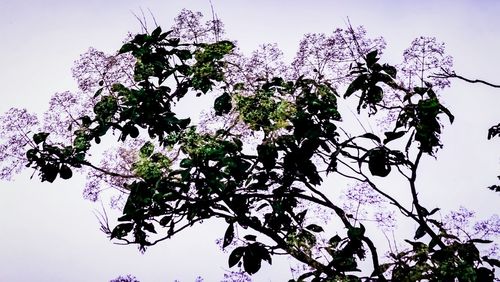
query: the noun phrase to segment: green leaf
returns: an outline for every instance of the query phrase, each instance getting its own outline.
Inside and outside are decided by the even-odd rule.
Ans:
[[[231,244],[234,238],[234,224],[230,224],[227,229],[224,236],[223,245],[223,249]]]
[[[49,163],[41,167],[41,181],[47,181],[51,183],[57,178],[57,175],[59,170],[57,166]]]
[[[258,211],[259,211],[264,208],[268,206],[269,206],[269,202],[268,204],[267,202],[262,204],[255,210]]]
[[[322,232],[325,230],[322,227],[315,224],[311,224],[305,227],[305,228],[313,232]]]
[[[365,133],[365,134],[358,136],[364,138],[371,139],[379,143],[381,142],[380,138],[374,134],[372,133]]]
[[[480,239],[472,239],[470,240],[469,241],[469,242],[474,243],[479,243],[488,244],[494,242],[490,240]]]
[[[47,138],[49,134],[50,133],[43,132],[38,133],[33,135],[33,141],[37,144],[41,144],[39,143],[45,142],[45,141]]]
[[[247,273],[252,275],[253,274],[257,272],[261,267],[261,262],[263,258],[263,253],[262,255],[263,250],[259,248],[263,248],[266,253],[268,251],[267,250],[256,243],[252,243],[254,244],[249,245],[243,256],[243,265],[244,269]]]
[[[500,192],[500,185],[490,185],[492,186],[490,186],[486,187],[494,192]]]
[[[244,238],[245,239],[249,241],[256,241],[256,236],[254,235],[248,235],[244,236]]]
[[[37,158],[37,154],[38,150],[36,149],[30,149],[26,152],[26,156],[28,160],[29,161],[33,161]]]
[[[500,122],[498,125],[492,126],[492,127],[488,129],[488,133],[487,138],[489,140],[497,135],[500,136]]]
[[[149,232],[157,234],[155,233],[157,233],[155,229],[153,224],[148,222],[144,222],[143,225],[144,230],[145,230]]]
[[[366,103],[374,105],[382,101],[383,99],[383,89],[380,87],[376,85],[373,85],[373,86],[369,88],[367,92]]]
[[[436,99],[437,101],[437,96],[436,94],[431,87],[431,85],[427,83],[425,84],[429,87],[427,91],[427,95],[432,99]]]
[[[187,158],[186,158],[182,160],[181,159],[180,166],[180,167],[185,168],[190,168],[192,165],[192,160]]]
[[[432,215],[439,211],[440,210],[442,209],[439,208],[435,208],[431,210],[428,215]]]
[[[161,41],[167,38],[169,34],[170,35],[173,31],[174,30],[170,30],[166,32],[165,32],[160,35],[159,34],[158,41]]]
[[[259,258],[266,261],[270,264],[272,264],[272,259],[270,255],[268,250],[260,243],[253,243],[248,247],[250,251],[251,251]]]
[[[246,247],[237,247],[237,248],[233,250],[229,257],[228,262],[228,264],[230,268],[234,266],[240,261],[244,254],[246,250]]]
[[[448,110],[450,109],[448,109],[441,104],[440,105],[441,112],[442,110],[448,117],[450,121],[450,123],[453,123],[455,118],[454,119],[454,115]]]
[[[366,55],[366,63],[369,68],[373,67],[373,66],[379,59],[377,58],[378,54],[378,50],[374,50]]]
[[[221,115],[229,113],[232,108],[231,97],[227,92],[224,92],[224,93],[215,99],[214,106],[215,114],[221,116]]]
[[[270,170],[274,168],[276,164],[276,160],[278,157],[278,152],[274,144],[267,142],[265,142],[257,146],[258,158],[258,159],[263,165],[263,166],[266,170]]]
[[[96,119],[104,121],[109,121],[107,120],[111,119],[118,109],[118,105],[117,100],[115,97],[109,95],[101,97],[100,101],[96,103],[94,107],[94,111],[96,115]]]
[[[102,93],[104,88],[99,88],[96,92],[93,97],[94,98],[98,97]]]
[[[243,265],[245,272],[246,272],[251,275],[254,274],[260,270],[261,266],[261,259],[254,256],[249,252],[246,252],[243,257]]]
[[[184,129],[190,124],[191,120],[190,118],[186,118],[184,119],[180,119],[178,123],[180,128]]]
[[[150,36],[147,34],[137,34],[133,39],[131,42],[136,43],[140,45],[144,44],[146,41]]]
[[[302,211],[296,215],[296,219],[299,224],[302,224],[304,220],[306,214],[308,210],[306,209]]]
[[[118,53],[121,54],[129,52],[135,50],[136,48],[135,44],[131,43],[125,43],[120,49]]]
[[[139,153],[141,158],[142,157],[145,158],[151,156],[153,154],[154,150],[154,146],[151,142],[147,141],[140,149]]]
[[[132,223],[124,223],[116,226],[113,230],[111,234],[110,239],[112,239],[116,238],[120,239],[126,236],[133,228],[134,224]]]
[[[122,216],[117,219],[117,221],[122,222],[131,221],[132,219],[132,217],[130,215],[126,214]]]
[[[360,223],[360,227],[350,227],[347,232],[348,237],[351,239],[359,239],[364,236],[365,231],[366,231],[365,227],[361,224]]]
[[[82,124],[84,127],[88,127],[92,122],[91,118],[88,116],[83,116],[82,118],[81,116]]]
[[[365,74],[361,74],[348,86],[348,90],[347,88],[345,95],[344,93],[344,98],[346,98],[350,96],[357,91],[362,89],[366,86],[365,85],[367,79],[367,75]]]
[[[388,155],[385,149],[381,147],[378,147],[368,152],[369,159],[368,161],[369,169],[372,175],[377,176],[384,177],[388,175],[390,173],[391,169],[390,165],[388,163]]]
[[[330,245],[335,248],[341,241],[342,240],[340,236],[336,235],[332,237],[328,241]]]
[[[62,165],[59,172],[61,178],[64,179],[70,179],[72,176],[72,170],[66,165]]]
[[[414,240],[417,240],[421,238],[427,233],[425,227],[422,225],[420,225],[417,229],[414,236]]]
[[[175,54],[180,58],[178,59],[184,60],[188,60],[192,58],[192,54],[190,50],[178,49],[174,50],[176,51]]]
[[[386,144],[391,141],[398,139],[405,135],[408,132],[406,131],[399,131],[397,132],[386,132],[384,133],[386,137],[386,139],[382,142],[385,144]]]
[[[167,215],[167,216],[162,217],[159,222],[160,225],[165,227],[166,226],[169,224],[172,219],[172,216]]]
[[[135,138],[137,138],[139,135],[139,131],[136,126],[131,126],[130,128],[129,126],[128,132],[130,136],[130,137]]]
[[[486,262],[492,266],[500,267],[500,260],[489,258],[487,256],[483,256],[482,259]]]
[[[424,94],[430,89],[426,87],[414,87],[414,92],[417,94],[423,95]]]
[[[481,268],[476,269],[476,281],[487,282],[491,282],[495,281],[495,276],[493,271],[489,269],[484,267],[479,267]]]
[[[162,32],[161,27],[159,26],[151,33],[151,37],[156,38],[160,37],[159,36]]]
[[[395,79],[397,74],[397,71],[395,67],[387,64],[383,64],[382,67],[383,70],[390,76]]]

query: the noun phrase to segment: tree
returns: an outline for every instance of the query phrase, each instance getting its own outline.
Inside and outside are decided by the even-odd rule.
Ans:
[[[210,218],[224,219],[227,223],[222,242],[222,248],[232,248],[228,261],[230,267],[241,266],[248,275],[258,272],[263,262],[271,263],[273,256],[287,254],[305,266],[296,280],[329,281],[389,280],[398,281],[434,280],[439,281],[493,281],[493,267],[500,265],[496,258],[480,254],[477,245],[491,242],[479,237],[461,237],[435,216],[439,208],[425,208],[418,197],[417,174],[422,157],[434,157],[441,146],[442,118],[453,122],[454,116],[440,101],[437,90],[448,85],[446,78],[427,79],[435,68],[451,68],[451,60],[443,54],[443,47],[433,39],[423,37],[415,40],[405,54],[405,62],[397,67],[382,63],[380,56],[385,45],[382,39],[368,39],[363,28],[338,29],[330,36],[319,34],[306,35],[291,67],[286,67],[276,46],[264,45],[248,59],[239,54],[234,42],[224,40],[218,20],[203,26],[200,14],[183,10],[173,31],[164,32],[158,27],[151,32],[136,35],[123,45],[118,55],[109,56],[92,49],[78,61],[74,71],[83,92],[93,95],[56,94],[50,105],[63,115],[46,115],[47,126],[34,135],[28,130],[37,125],[35,118],[24,111],[12,109],[11,116],[19,116],[18,120],[5,125],[4,131],[16,128],[7,138],[11,145],[5,147],[10,156],[22,157],[11,144],[27,146],[26,163],[39,172],[42,181],[71,178],[74,171],[90,170],[86,197],[95,198],[103,187],[115,187],[121,191],[115,203],[124,202],[120,224],[111,229],[105,222],[102,229],[113,239],[138,245],[141,250],[170,238],[194,224]],[[404,251],[393,250],[385,261],[358,210],[336,204],[324,183],[327,178],[358,184],[349,197],[359,204],[391,204],[405,218],[418,226]],[[209,95],[213,97],[213,110],[198,124],[178,114],[176,106],[187,99],[199,99]],[[96,144],[114,142],[107,137],[115,135],[122,146],[97,166],[89,153]],[[380,131],[360,132],[352,130],[350,116],[341,105],[352,105],[357,109],[354,119],[365,125],[375,118],[384,125]],[[405,185],[412,201],[407,204],[383,186],[394,180]],[[327,225],[312,214],[315,209],[332,215]],[[360,260],[370,260],[370,268],[359,273]],[[12,162],[10,168],[17,171],[19,162]],[[379,214],[380,221],[387,219],[391,214]]]

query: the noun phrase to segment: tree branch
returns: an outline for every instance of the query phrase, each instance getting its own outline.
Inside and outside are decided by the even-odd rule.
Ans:
[[[413,204],[415,207],[417,212],[418,220],[417,222],[425,229],[426,233],[430,235],[437,243],[441,248],[445,248],[446,246],[441,240],[437,234],[433,231],[427,223],[427,220],[424,218],[423,209],[418,200],[418,194],[416,190],[416,186],[415,184],[417,173],[417,169],[421,158],[423,153],[422,149],[420,149],[417,155],[414,163],[412,167],[412,174],[409,180],[410,187],[413,200]]]
[[[479,79],[469,79],[457,74],[453,71],[449,71],[441,67],[442,73],[438,73],[434,75],[429,76],[431,77],[438,78],[457,78],[461,80],[465,81],[469,83],[477,83],[486,85],[495,88],[500,88],[500,84],[495,84]]]
[[[80,164],[91,167],[92,168],[98,171],[107,175],[112,176],[124,178],[137,178],[137,176],[131,174],[129,175],[122,174],[114,172],[109,171],[102,168],[98,167],[87,161],[84,161],[80,163]]]

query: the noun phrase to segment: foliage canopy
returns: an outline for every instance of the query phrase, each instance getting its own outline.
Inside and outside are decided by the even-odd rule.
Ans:
[[[42,181],[54,182],[56,178],[69,179],[75,170],[91,169],[90,187],[98,189],[101,178],[122,190],[126,198],[118,225],[113,228],[103,226],[110,238],[137,245],[142,250],[171,237],[196,223],[212,218],[224,219],[227,224],[221,247],[232,249],[228,259],[229,267],[240,266],[248,275],[258,272],[263,262],[271,263],[274,256],[287,254],[305,266],[294,281],[456,281],[494,281],[494,267],[500,267],[500,260],[480,253],[478,245],[492,242],[481,237],[459,237],[435,216],[440,208],[427,208],[420,202],[417,185],[417,173],[422,157],[434,157],[441,146],[440,134],[444,123],[452,123],[455,117],[442,103],[437,91],[449,85],[448,79],[427,76],[437,69],[451,67],[452,62],[435,39],[422,37],[415,40],[405,54],[405,61],[400,67],[382,63],[381,56],[385,44],[382,39],[368,39],[362,28],[337,29],[330,37],[319,34],[307,34],[291,67],[284,67],[277,46],[265,45],[249,59],[241,57],[234,42],[221,40],[222,24],[213,20],[203,27],[200,14],[182,11],[175,29],[165,32],[159,26],[151,32],[135,35],[120,48],[119,55],[106,58],[106,72],[96,80],[88,69],[75,69],[82,89],[95,94],[88,102],[92,111],[72,113],[64,139],[50,138],[59,130],[50,127],[31,136],[26,154],[28,166],[38,170]],[[385,259],[358,212],[335,203],[325,179],[332,178],[355,183],[363,189],[358,202],[385,201],[418,227],[403,251],[392,250]],[[124,162],[97,166],[89,155],[91,148],[115,134],[126,146],[119,154]],[[195,123],[177,113],[178,104],[186,100],[193,103],[207,95],[213,96],[213,111],[203,121]],[[357,132],[349,122],[349,104],[356,107],[354,118],[367,126],[374,118],[381,122],[380,131]],[[401,192],[383,188],[385,177],[404,185],[411,196],[411,203],[406,204],[397,197]],[[332,215],[328,222],[317,220],[314,212]],[[370,260],[370,271],[360,271],[361,260]],[[185,25],[186,19],[198,23],[198,29]],[[70,101],[66,108],[70,109],[81,101]],[[94,59],[104,56],[92,49]],[[378,221],[389,221],[390,215],[386,215]],[[123,71],[132,66],[134,72]]]

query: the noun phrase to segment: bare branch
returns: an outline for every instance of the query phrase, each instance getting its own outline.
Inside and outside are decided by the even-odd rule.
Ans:
[[[469,79],[457,74],[453,71],[450,72],[443,68],[441,68],[442,73],[438,73],[430,76],[430,77],[441,78],[457,78],[461,80],[465,81],[469,83],[477,83],[486,85],[495,88],[500,88],[500,84],[495,84],[479,79]]]

